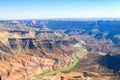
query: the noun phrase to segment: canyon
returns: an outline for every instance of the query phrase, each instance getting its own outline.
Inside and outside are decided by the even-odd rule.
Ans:
[[[76,39],[69,37],[58,31],[59,32],[46,29],[47,27],[43,25],[43,27],[39,30],[21,31],[20,29],[19,31],[13,30],[4,30],[0,32],[1,37],[0,38],[0,65],[0,76],[2,80],[24,80],[30,76],[35,74],[44,72],[51,71],[58,69],[60,69],[66,66],[70,63],[71,59],[70,55],[71,55],[72,48],[71,46],[79,41],[76,40]]]
[[[120,78],[120,72],[119,74],[120,68],[119,62],[120,58],[119,56],[120,54],[120,29],[119,31],[120,25],[120,21],[115,21],[117,20],[112,21],[106,20],[107,21],[102,20],[92,21],[75,21],[49,20],[9,20],[7,21],[0,21],[0,79],[3,80],[57,80],[119,80]],[[70,69],[70,65],[74,64],[75,61],[77,61],[74,66]],[[46,76],[42,77],[41,76],[42,74]],[[75,52],[76,56],[73,56]],[[46,75],[50,73],[51,75]],[[76,59],[73,58],[75,57]]]

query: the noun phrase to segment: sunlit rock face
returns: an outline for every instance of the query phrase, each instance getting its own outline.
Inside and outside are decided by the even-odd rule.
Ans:
[[[36,20],[32,20],[31,22],[32,24],[36,24],[37,23]]]
[[[60,32],[56,31],[49,30],[44,24],[43,27],[39,30],[31,30],[31,29],[26,31],[24,30],[25,31],[19,30],[21,31],[11,30],[5,30],[1,32],[0,33],[1,37],[0,38],[0,74],[0,78],[3,80],[24,80],[28,78],[28,77],[37,73],[39,73],[56,70],[56,69],[60,69],[65,66],[69,64],[71,59],[70,57],[72,49],[72,45],[75,43],[77,43],[77,40],[66,35]]]
[[[7,80],[24,80],[33,75],[39,73],[51,71],[62,68],[69,64],[71,60],[72,46],[75,43],[82,40],[85,42],[84,48],[87,48],[88,52],[88,53],[83,52],[78,55],[79,59],[79,62],[70,73],[59,73],[54,76],[44,77],[42,78],[44,79],[59,80],[57,79],[72,80],[78,80],[76,79],[83,80],[119,80],[119,67],[120,37],[119,32],[120,34],[120,21],[102,21],[104,20],[96,21],[56,21],[49,20],[43,21],[44,22],[46,22],[47,27],[43,24],[41,20],[24,20],[20,21],[0,21],[0,79]]]

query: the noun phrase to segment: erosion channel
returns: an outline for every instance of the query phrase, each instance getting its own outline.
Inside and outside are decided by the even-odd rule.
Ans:
[[[74,49],[76,49],[76,51],[72,53],[72,56],[71,56],[73,60],[71,62],[67,67],[62,68],[62,69],[49,72],[42,73],[40,74],[36,74],[28,78],[27,80],[37,80],[46,76],[51,76],[61,72],[62,73],[68,72],[76,66],[79,61],[79,57],[78,59],[77,54],[81,52],[82,51],[81,48],[81,46],[82,48],[81,43],[78,43],[74,45],[73,48]]]

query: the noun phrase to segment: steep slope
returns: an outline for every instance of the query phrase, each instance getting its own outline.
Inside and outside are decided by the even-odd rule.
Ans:
[[[37,73],[40,73],[54,70],[59,69],[68,65],[69,64],[71,59],[70,56],[72,52],[72,46],[73,44],[78,42],[76,39],[72,38],[69,37],[60,32],[52,31],[48,29],[44,28],[43,30],[43,28],[40,30],[32,30],[32,32],[31,34],[31,30],[27,31],[8,31],[6,30],[1,33],[1,35],[3,35],[0,39],[0,77],[3,80],[24,80],[29,76],[33,75]],[[5,38],[4,35],[7,35]],[[16,35],[18,36],[15,36]]]

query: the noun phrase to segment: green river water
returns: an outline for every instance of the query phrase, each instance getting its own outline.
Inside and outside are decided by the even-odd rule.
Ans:
[[[77,57],[76,53],[73,53],[72,56],[73,61],[68,65],[69,66],[62,69],[54,71],[42,73],[41,74],[37,74],[33,76],[28,78],[27,80],[37,80],[46,76],[51,76],[56,74],[60,72],[64,73],[68,72],[76,66],[76,65],[79,61],[78,57]]]

